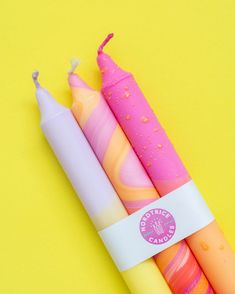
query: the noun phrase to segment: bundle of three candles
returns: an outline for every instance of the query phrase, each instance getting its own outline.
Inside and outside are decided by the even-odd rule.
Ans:
[[[103,77],[103,93],[108,103],[122,127],[122,131],[101,94],[92,90],[74,73],[69,74],[69,82],[73,92],[74,102],[72,108],[73,113],[122,202],[130,214],[151,202],[182,185],[191,180],[161,127],[149,107],[130,74],[126,73],[116,66],[108,55],[101,52],[104,44],[99,48],[98,61]],[[169,285],[173,293],[213,293],[212,289],[200,267],[202,267],[211,284],[217,293],[234,293],[235,286],[233,279],[235,267],[234,255],[218,229],[214,221],[209,226],[186,239],[200,264],[199,265],[184,240],[155,256],[155,261]],[[61,130],[68,127],[65,121],[61,122],[46,123],[42,124],[47,137],[90,215],[99,230],[126,216],[126,212],[97,164],[92,153],[84,139],[79,139],[83,143],[76,146],[76,152],[72,158],[67,158],[66,148],[76,144],[72,141],[75,132],[78,138],[82,135],[72,120],[70,112],[60,109],[58,113],[65,112],[71,121],[73,132],[66,129],[66,138],[61,138]],[[122,273],[125,280],[133,293],[167,293],[168,291],[158,270],[152,260],[148,260],[129,270]],[[95,187],[88,186],[85,180],[87,175],[95,183]],[[37,84],[38,88],[37,95],[40,105],[46,99],[40,97],[41,88]],[[100,195],[96,202],[90,195],[95,192]],[[131,147],[123,131],[125,132],[135,151]],[[88,170],[98,169],[95,175]],[[60,139],[56,138],[56,134],[60,134]],[[146,170],[141,166],[139,159]],[[147,171],[152,183],[147,176]],[[61,142],[59,147],[57,141]],[[88,155],[83,157],[83,153]]]

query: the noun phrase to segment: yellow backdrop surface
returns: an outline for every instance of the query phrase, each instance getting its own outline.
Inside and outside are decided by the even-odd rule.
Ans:
[[[83,293],[124,294],[129,293],[124,283],[98,238],[93,227],[47,143],[39,127],[39,115],[30,74],[35,68],[41,71],[41,83],[62,103],[69,106],[71,98],[66,80],[70,57],[78,56],[82,62],[79,69],[81,76],[97,89],[101,83],[95,59],[97,46],[110,31],[117,34],[106,49],[120,65],[134,73],[147,98],[156,112],[231,244],[235,249],[235,42],[235,0],[188,0],[170,1],[148,0],[144,1],[130,0],[108,1],[70,0],[64,1],[0,0],[0,91],[1,95],[0,134],[1,193],[0,200],[0,294],[72,294]]]

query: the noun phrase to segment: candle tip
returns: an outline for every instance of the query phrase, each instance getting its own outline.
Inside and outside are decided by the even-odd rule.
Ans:
[[[103,51],[104,46],[108,43],[111,38],[113,38],[114,34],[112,33],[110,33],[105,39],[99,47],[98,50],[98,54],[101,54]]]
[[[36,87],[36,88],[40,87],[40,85],[38,81],[39,72],[38,71],[34,71],[32,74],[32,76],[34,83]]]
[[[70,74],[74,73],[75,70],[80,63],[80,60],[76,58],[72,58],[70,62],[71,66],[70,70],[67,72]]]

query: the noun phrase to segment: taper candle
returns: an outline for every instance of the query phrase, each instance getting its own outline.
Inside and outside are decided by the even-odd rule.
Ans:
[[[55,154],[83,204],[89,216],[93,222],[97,230],[101,230],[126,217],[127,213],[103,170],[90,146],[69,109],[62,106],[54,100],[50,94],[43,88],[39,84],[37,79],[38,73],[36,71],[33,75],[36,87],[36,94],[41,114],[41,126],[44,133]],[[150,258],[127,271],[121,273],[132,294],[149,294],[162,293],[167,294],[171,292],[156,265]]]
[[[73,65],[68,79],[71,89],[73,98],[72,111],[80,126],[119,196],[128,212],[130,214],[142,208],[160,197],[149,178],[135,153],[103,97],[101,93],[93,90],[77,75],[73,71],[76,67]],[[188,247],[184,240],[176,244],[160,253],[156,257],[156,263],[161,259],[160,268],[173,293],[213,293],[213,292],[205,276],[202,272],[195,258]],[[162,260],[165,260],[168,265],[168,269],[163,271]],[[178,251],[179,258],[173,259],[172,256],[177,256]]]
[[[162,196],[172,191],[191,180],[190,176],[184,166],[167,136],[134,79],[132,75],[118,67],[108,55],[103,52],[103,47],[113,35],[111,34],[106,39],[99,48],[97,60],[102,76],[102,91],[108,103],[146,170],[159,193]],[[203,229],[187,238],[187,242],[194,254],[214,289],[216,293],[229,294],[235,293],[235,255],[225,239],[216,222],[214,221]],[[158,264],[162,263],[162,271],[168,271],[168,267],[159,255]],[[171,264],[169,259],[169,265]]]

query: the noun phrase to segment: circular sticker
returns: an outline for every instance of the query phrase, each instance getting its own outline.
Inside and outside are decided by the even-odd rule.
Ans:
[[[163,209],[159,208],[155,208],[148,211],[143,215],[140,221],[140,226],[139,226],[141,234],[146,241],[152,244],[163,244],[169,241],[173,236],[175,232],[176,228],[176,224],[173,216],[167,211]]]

